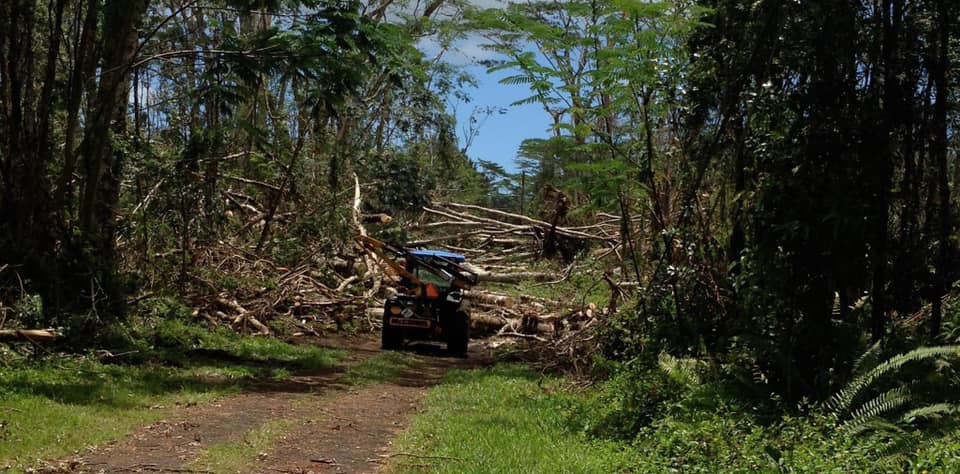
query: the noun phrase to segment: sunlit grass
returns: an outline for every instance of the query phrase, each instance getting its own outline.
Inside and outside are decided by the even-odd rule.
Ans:
[[[406,353],[390,351],[385,351],[363,361],[349,369],[344,378],[346,382],[353,384],[371,383],[388,381],[398,376],[405,370],[411,367],[414,362],[414,356]]]
[[[558,381],[551,379],[542,380],[529,370],[518,366],[499,366],[492,369],[467,371],[455,370],[448,374],[441,385],[431,390],[424,404],[426,411],[415,419],[410,429],[397,440],[390,466],[390,472],[481,473],[509,473],[616,472],[628,465],[629,453],[622,445],[608,441],[591,440],[569,426],[567,413],[575,397],[558,389]]]
[[[203,403],[241,390],[253,382],[288,378],[293,372],[327,369],[335,366],[346,353],[309,345],[297,346],[273,339],[243,337],[226,331],[212,332],[177,321],[170,321],[162,324],[145,337],[153,342],[152,347],[143,346],[134,360],[121,364],[104,364],[91,357],[63,356],[51,355],[38,360],[28,360],[8,354],[0,356],[0,392],[0,469],[25,470],[40,460],[64,456],[88,446],[123,437],[137,427],[156,421],[168,413],[164,408],[184,404]]]

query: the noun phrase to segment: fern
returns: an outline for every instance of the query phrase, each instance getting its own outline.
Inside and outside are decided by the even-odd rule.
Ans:
[[[850,419],[845,422],[841,425],[840,429],[847,432],[856,431],[857,427],[871,420],[882,418],[883,415],[900,408],[907,404],[911,400],[911,396],[908,390],[902,386],[883,393],[871,400],[865,403],[852,412]]]
[[[910,434],[902,428],[896,424],[880,417],[866,419],[855,425],[848,425],[841,431],[846,435],[853,436],[868,432],[881,433],[897,441],[903,438],[911,438]]]
[[[938,419],[944,416],[957,412],[958,408],[956,405],[947,403],[939,403],[917,408],[909,411],[903,415],[900,419],[901,422],[910,424],[918,420]]]
[[[878,454],[877,465],[881,472],[894,472],[902,470],[910,461],[917,444],[922,439],[919,435],[905,430],[904,426],[919,420],[940,418],[960,411],[957,406],[947,403],[937,403],[909,410],[895,418],[888,418],[894,413],[902,410],[914,400],[907,382],[902,382],[896,387],[886,391],[858,405],[855,403],[884,376],[895,372],[908,363],[926,360],[943,362],[945,358],[960,353],[960,346],[945,346],[923,347],[895,356],[878,364],[873,361],[879,358],[880,349],[878,345],[873,345],[856,362],[855,366],[860,373],[828,401],[828,405],[838,417],[839,422],[838,431],[847,437],[873,433],[881,437],[885,445]],[[866,366],[872,367],[864,372]]]
[[[911,362],[933,359],[960,353],[960,346],[942,346],[922,347],[893,357],[883,362],[864,374],[857,376],[829,400],[828,407],[839,413],[849,411],[853,403],[866,389],[883,376],[899,369],[904,365]]]
[[[919,436],[907,435],[901,435],[895,433],[891,435],[891,442],[886,445],[877,453],[878,458],[875,464],[879,468],[876,472],[904,472],[904,467],[911,461],[913,454],[916,450],[920,441]],[[890,435],[890,432],[883,433]]]
[[[683,385],[690,386],[694,386],[699,385],[702,381],[701,373],[705,363],[696,359],[688,358],[684,359],[675,357],[665,353],[661,353],[658,359],[658,365],[671,379]]]
[[[877,341],[872,345],[859,357],[855,361],[853,367],[853,373],[862,373],[867,369],[876,367],[880,362],[880,358],[882,351],[882,346],[881,341]]]

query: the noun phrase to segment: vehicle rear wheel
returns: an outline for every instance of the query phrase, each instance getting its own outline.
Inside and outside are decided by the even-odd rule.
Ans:
[[[402,347],[403,339],[402,329],[397,327],[391,326],[389,323],[388,310],[385,308],[382,324],[381,339],[381,348],[384,350],[397,350]]]
[[[462,311],[457,311],[449,321],[445,328],[448,354],[458,357],[466,357],[468,349],[469,333],[469,318],[468,314]]]

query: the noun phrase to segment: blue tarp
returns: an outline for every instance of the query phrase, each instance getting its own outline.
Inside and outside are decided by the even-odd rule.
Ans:
[[[458,263],[465,262],[466,259],[464,255],[463,255],[442,250],[423,250],[418,249],[414,250],[409,250],[411,254],[417,257],[427,259],[434,257],[440,257]]]

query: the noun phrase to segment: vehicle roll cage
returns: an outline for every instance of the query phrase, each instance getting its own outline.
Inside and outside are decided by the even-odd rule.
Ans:
[[[400,257],[406,260],[408,268],[410,262],[414,262],[419,266],[455,287],[462,289],[468,289],[478,283],[478,275],[474,272],[454,261],[441,255],[432,255],[428,258],[421,257],[412,250],[400,247],[363,235],[357,235],[357,243],[363,252],[375,255],[400,275],[421,287],[426,286],[418,277],[397,262]]]

